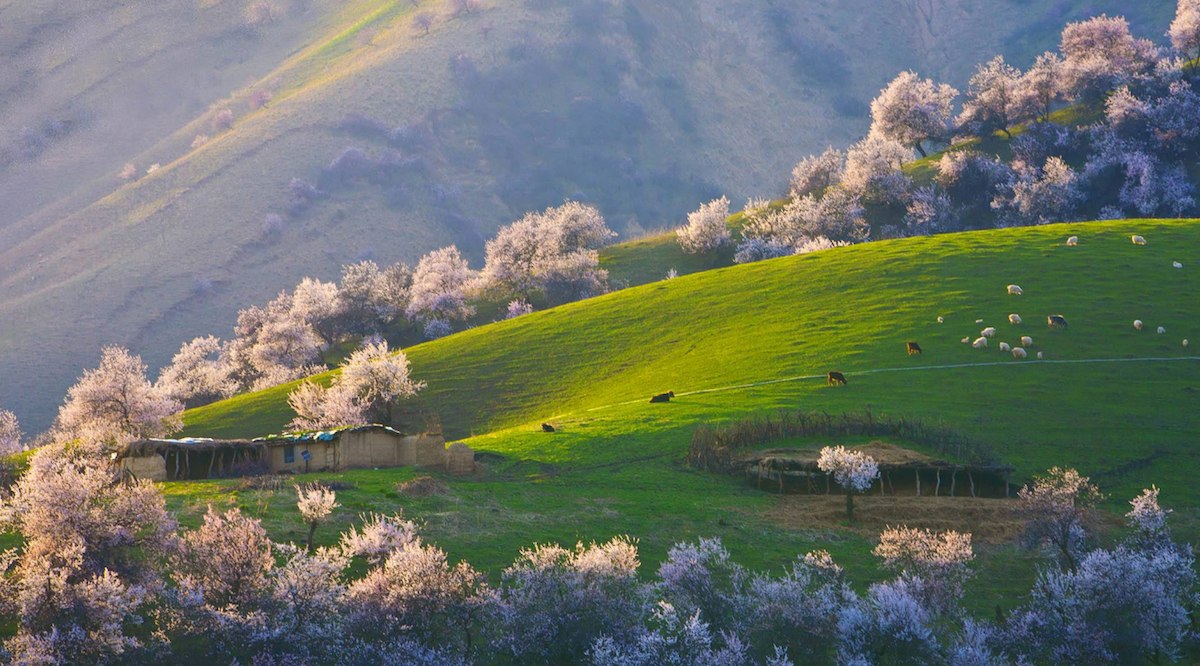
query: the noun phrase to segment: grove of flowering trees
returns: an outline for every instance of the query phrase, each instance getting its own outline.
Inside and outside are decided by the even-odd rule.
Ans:
[[[844,242],[995,227],[1119,217],[1184,217],[1198,212],[1193,174],[1200,159],[1200,68],[1193,59],[1200,56],[1200,1],[1179,0],[1176,16],[1167,33],[1170,49],[1133,35],[1125,18],[1103,15],[1066,25],[1057,51],[1044,52],[1023,72],[1000,56],[978,66],[955,115],[959,92],[905,70],[883,88],[871,105],[872,124],[868,135],[843,153],[833,148],[801,160],[791,172],[784,217],[776,210],[747,210],[734,261],[741,263],[795,254],[817,236]],[[797,220],[800,200],[811,210],[830,197],[841,210],[848,197],[865,208],[850,234],[801,232]],[[905,169],[916,153],[925,158],[928,145],[947,148],[938,162]],[[677,233],[686,251],[698,249],[688,225]],[[1077,108],[1058,115],[1069,104]]]
[[[1099,524],[1079,517],[1096,493],[1074,470],[1052,470],[1015,500],[1038,544],[1072,532],[1068,560],[1054,547],[1025,601],[1002,618],[975,617],[961,606],[970,589],[975,555],[970,534],[898,527],[884,529],[873,552],[888,577],[857,590],[827,551],[807,552],[779,570],[754,572],[737,563],[719,538],[679,543],[670,548],[654,575],[643,579],[638,542],[627,536],[570,548],[542,543],[523,550],[498,576],[489,577],[424,540],[416,523],[401,516],[363,515],[340,536],[312,544],[316,527],[343,511],[332,488],[313,484],[297,487],[297,512],[308,527],[307,545],[273,541],[257,516],[210,507],[197,528],[181,530],[154,484],[123,480],[116,467],[78,447],[51,445],[34,453],[29,470],[0,502],[0,525],[19,536],[21,545],[0,555],[0,614],[13,630],[3,644],[5,661],[16,664],[144,664],[190,662],[356,666],[361,664],[496,665],[531,664],[773,666],[807,663],[882,664],[1110,664],[1175,662],[1193,653],[1191,615],[1197,611],[1197,584],[1191,547],[1174,541],[1155,487],[1131,500],[1127,529],[1107,548],[1083,548]],[[862,460],[839,465],[846,484],[872,476]]]

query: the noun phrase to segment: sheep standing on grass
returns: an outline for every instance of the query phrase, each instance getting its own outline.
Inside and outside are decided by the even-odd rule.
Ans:
[[[976,349],[982,349],[988,347],[988,342],[986,337],[980,337],[972,342],[972,347]]]
[[[1038,360],[1043,360],[1044,356],[1043,357],[1043,352],[1039,351],[1036,356]]]
[[[1134,235],[1130,237],[1134,245],[1145,245],[1146,241],[1143,236],[1138,235]]]
[[[1033,344],[1033,339],[1029,336],[1022,336],[1021,340],[1022,346],[1027,347],[1031,347]]]
[[[1157,333],[1160,334],[1164,334],[1165,332],[1165,328],[1161,326],[1160,325],[1157,329]]]
[[[1014,325],[1018,325],[1022,323],[1022,318],[1017,314],[1010,314],[1008,317],[1009,322]]]
[[[848,521],[853,522],[853,494],[869,489],[874,479],[879,476],[878,465],[870,456],[858,451],[849,451],[842,446],[822,448],[818,461],[818,466],[820,470],[833,476],[835,481],[844,489],[846,496],[846,508]]]
[[[994,327],[986,327],[981,332],[981,336],[990,338],[995,336],[996,330]]]
[[[1135,320],[1133,323],[1134,328],[1139,331],[1143,330],[1144,326],[1143,322],[1140,320]]]
[[[1027,354],[1026,350],[1020,347],[1016,347],[1011,350],[1011,352],[1014,358],[1023,359],[1027,358]]]
[[[1067,239],[1066,244],[1068,246],[1076,246],[1078,243],[1078,236],[1072,236]]]
[[[1002,352],[1007,352],[1011,350],[1011,348],[1009,344],[1005,342],[999,342],[999,350]]]
[[[1173,267],[1177,269],[1181,269],[1183,266],[1180,262],[1176,261],[1174,261],[1172,265],[1173,265]]]
[[[1021,287],[1015,284],[1011,284],[1007,286],[1007,293],[1011,295],[1022,295],[1023,291]]]
[[[938,316],[937,319],[937,323],[941,324],[942,323],[944,322],[944,318],[942,316]]]

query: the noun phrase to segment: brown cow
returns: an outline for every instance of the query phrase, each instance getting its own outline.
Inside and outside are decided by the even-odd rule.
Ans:
[[[827,374],[827,386],[832,386],[837,384],[846,385],[847,381],[845,376],[842,372],[834,371],[829,371]]]
[[[1050,329],[1067,329],[1068,325],[1067,320],[1060,314],[1048,315],[1048,325]]]
[[[675,397],[674,391],[667,391],[669,392],[654,395],[650,400],[650,403],[664,403],[669,402],[671,398]]]
[[[917,342],[909,341],[911,342],[907,342],[907,351],[909,356],[913,355],[922,354],[922,350],[920,346]]]

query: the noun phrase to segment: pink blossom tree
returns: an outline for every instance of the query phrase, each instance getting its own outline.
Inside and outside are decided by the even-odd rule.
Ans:
[[[1151,73],[1158,58],[1158,50],[1150,40],[1134,38],[1130,33],[1128,23],[1123,17],[1109,17],[1103,14],[1088,20],[1069,24],[1063,30],[1060,48],[1063,58],[1062,69],[1063,87],[1067,94],[1077,99],[1092,100]]]
[[[66,437],[98,445],[122,444],[142,437],[159,437],[178,431],[182,426],[180,416],[184,405],[152,385],[146,377],[146,367],[139,356],[132,355],[124,348],[112,346],[103,348],[100,365],[88,371],[70,388],[56,420],[56,429]]]
[[[976,72],[970,79],[968,95],[959,120],[960,125],[973,127],[975,132],[986,135],[999,130],[1011,138],[1010,128],[1024,119],[1028,106],[1023,104],[1019,90],[1021,75],[1020,71],[1005,62],[1003,56],[997,56],[987,63],[979,65]]]
[[[953,103],[959,92],[947,84],[936,84],[930,80],[921,80],[915,72],[907,71],[899,75],[883,89],[871,104],[872,127],[871,132],[917,150],[923,158],[927,154],[921,143],[928,141],[943,141],[948,139],[953,130]]]
[[[411,319],[419,321],[435,320],[444,322],[465,320],[475,313],[475,308],[468,303],[478,278],[454,245],[428,253],[422,258],[414,272],[406,314]]]
[[[22,449],[21,440],[23,433],[19,425],[16,415],[11,411],[0,409],[0,457],[7,456],[20,452]]]
[[[810,155],[799,162],[793,169],[789,183],[789,196],[794,198],[810,194],[819,194],[831,187],[841,182],[845,161],[845,152],[829,147],[819,155]]]
[[[1048,120],[1056,102],[1063,93],[1062,81],[1063,60],[1056,52],[1046,52],[1037,58],[1034,65],[1022,75],[1018,83],[1016,93],[1023,115],[1028,115],[1044,122]]]
[[[846,508],[848,521],[853,522],[853,494],[866,491],[879,474],[877,462],[868,455],[858,451],[848,450],[841,445],[834,447],[823,447],[818,458],[818,469],[832,476],[836,483],[842,487],[846,496]]]
[[[1025,521],[1023,539],[1027,545],[1044,547],[1054,554],[1063,565],[1069,568],[1075,567],[1096,525],[1097,515],[1095,509],[1102,496],[1098,488],[1074,469],[1053,467],[1045,475],[1037,476],[1032,484],[1018,491],[1018,501],[1015,511],[1017,516]]]
[[[972,573],[968,567],[974,556],[970,534],[950,530],[936,534],[928,530],[903,527],[886,529],[880,536],[880,542],[872,552],[882,560],[884,567],[893,570],[902,578],[910,582],[915,593],[932,613],[938,614],[952,611],[963,594],[963,586]]]
[[[848,150],[843,180],[844,187],[850,192],[871,203],[899,203],[904,200],[911,185],[911,180],[902,170],[903,164],[912,158],[912,152],[899,142],[877,133],[873,133]]]
[[[298,485],[294,486],[297,493],[297,507],[303,520],[308,526],[308,534],[306,542],[306,551],[312,552],[315,532],[318,526],[326,521],[334,509],[340,506],[336,501],[336,493],[328,487],[317,484],[307,484],[303,486]]]
[[[1171,24],[1167,34],[1173,47],[1186,59],[1192,60],[1200,57],[1200,0],[1179,0],[1176,16]]]
[[[162,369],[154,387],[168,397],[182,403],[187,408],[196,407],[229,397],[237,391],[237,383],[233,376],[233,368],[218,338],[214,336],[196,338],[182,345],[179,352],[172,359],[172,363]]]

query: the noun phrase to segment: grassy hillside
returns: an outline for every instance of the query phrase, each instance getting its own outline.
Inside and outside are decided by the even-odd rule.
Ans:
[[[395,486],[417,474],[412,469],[346,472],[322,477],[348,484],[337,525],[361,512],[404,510],[427,521],[426,533],[449,551],[495,571],[531,541],[601,539],[624,532],[641,537],[644,559],[653,566],[675,540],[721,535],[740,559],[756,566],[774,566],[807,549],[826,548],[868,581],[872,538],[888,523],[971,530],[982,541],[977,586],[1011,602],[1033,575],[1029,556],[1007,543],[1013,527],[1002,500],[863,497],[860,525],[840,524],[838,497],[768,495],[735,480],[690,470],[681,463],[694,426],[786,408],[838,412],[863,408],[939,420],[993,447],[1021,481],[1053,465],[1074,465],[1102,486],[1115,513],[1141,488],[1157,482],[1185,539],[1196,533],[1194,434],[1200,429],[1200,361],[1182,338],[1200,339],[1198,257],[1200,222],[1143,220],[1087,223],[977,232],[881,242],[693,274],[475,329],[408,349],[416,375],[429,383],[420,406],[438,412],[449,433],[492,455],[485,473],[467,479],[447,478],[448,493],[429,498],[407,498]],[[198,521],[208,503],[240,505],[261,515],[279,538],[299,538],[303,528],[291,506],[291,489],[251,490],[234,481],[166,484],[173,505],[189,521]],[[283,387],[189,411],[185,418],[190,435],[245,436],[278,430],[289,418]],[[995,347],[1029,334],[1048,360],[1016,360]],[[990,324],[1000,331],[988,350],[976,350],[958,341]],[[833,369],[848,373],[849,386],[828,389],[821,377],[802,379]],[[1051,312],[1067,316],[1070,330],[1050,333],[1044,319]],[[647,396],[671,388],[679,396],[667,405],[650,405]],[[919,340],[925,354],[909,358],[903,344]],[[970,603],[990,611],[997,597],[983,595]],[[1006,295],[1009,283],[1021,284],[1024,296]],[[1020,327],[1006,323],[1009,312],[1024,316]],[[1133,232],[1147,237],[1146,247],[1130,243]],[[544,420],[559,427],[552,435],[539,431]],[[1081,237],[1077,248],[1063,245],[1069,234]],[[1133,330],[1135,317],[1148,323],[1148,331]]]
[[[434,246],[455,242],[478,255],[481,235],[529,210],[577,196],[600,204],[613,226],[630,233],[673,223],[702,199],[724,191],[734,199],[775,191],[798,156],[862,134],[866,102],[897,69],[908,67],[961,84],[976,62],[1002,50],[1019,64],[1054,42],[1052,33],[1040,44],[1009,41],[1032,24],[1062,22],[1064,11],[1112,11],[1124,3],[954,0],[923,14],[908,3],[802,3],[633,0],[590,2],[496,0],[474,15],[448,18],[442,3],[371,0],[338,3],[279,0],[285,16],[252,32],[238,27],[246,2],[119,3],[122,11],[99,12],[129,26],[104,39],[62,38],[82,51],[60,69],[53,48],[2,52],[4,68],[67,95],[46,101],[13,82],[20,96],[6,95],[5,138],[75,103],[87,109],[85,130],[0,173],[6,219],[0,223],[0,301],[0,364],[40,380],[32,389],[0,388],[0,404],[18,411],[29,428],[44,427],[64,390],[107,342],[135,347],[153,367],[166,361],[182,340],[207,333],[227,334],[237,308],[265,300],[305,275],[331,279],[341,264],[363,257],[409,261]],[[263,216],[289,210],[291,177],[320,181],[328,164],[347,146],[422,158],[425,171],[343,181],[289,222],[278,237],[263,234]],[[1,25],[18,27],[6,44],[37,44],[27,36],[57,34],[53,0],[0,4]],[[370,116],[386,127],[409,126],[421,145],[348,131],[342,121],[349,112]],[[124,186],[114,176],[125,162],[163,168]],[[429,36],[411,26],[412,13],[429,9],[442,14]],[[99,86],[86,95],[47,73],[62,71]],[[1146,25],[1165,25],[1168,7],[1136,8]],[[210,121],[225,106],[234,111],[233,129],[214,131]],[[273,95],[263,108],[251,109],[252,95]],[[191,148],[197,134],[210,135],[207,144]],[[997,31],[995,14],[1011,17]]]

